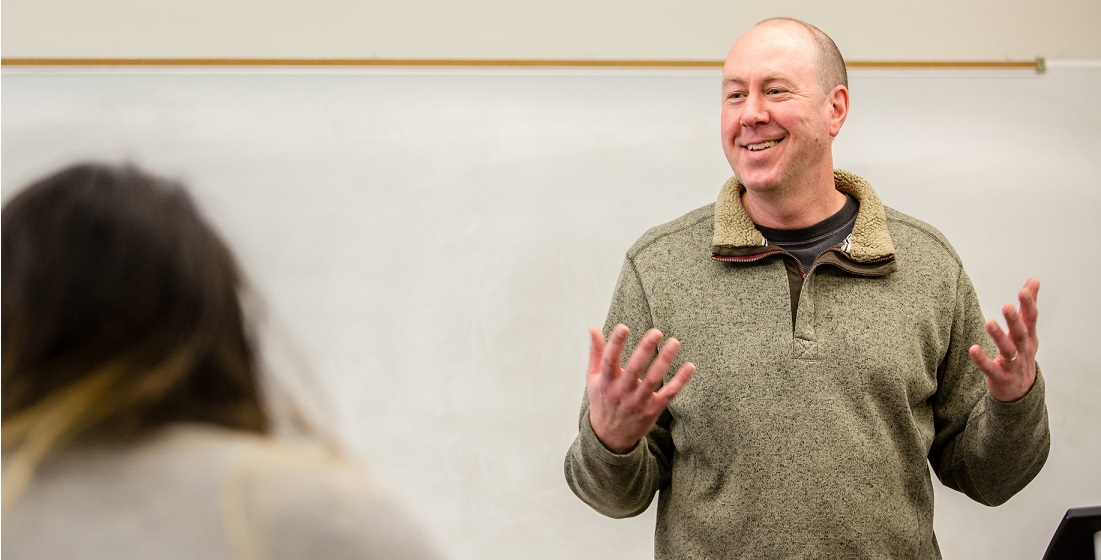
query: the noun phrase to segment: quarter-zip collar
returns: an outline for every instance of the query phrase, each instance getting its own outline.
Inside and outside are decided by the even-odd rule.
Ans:
[[[838,169],[834,171],[835,185],[838,191],[852,195],[860,204],[852,233],[846,242],[829,251],[816,264],[827,262],[854,274],[867,275],[887,275],[895,270],[894,247],[888,232],[884,206],[868,182],[853,173]],[[745,186],[733,176],[722,188],[715,206],[714,229],[712,255],[717,260],[737,262],[753,262],[775,255],[783,255],[787,253],[778,247],[770,246],[751,220],[742,203]]]

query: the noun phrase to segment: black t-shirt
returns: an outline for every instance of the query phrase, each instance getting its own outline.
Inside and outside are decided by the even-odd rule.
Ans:
[[[770,245],[778,246],[795,256],[800,262],[804,273],[809,270],[815,259],[829,249],[843,242],[852,231],[859,208],[859,204],[854,197],[846,194],[846,203],[838,212],[822,221],[806,228],[792,230],[771,228],[755,225]]]

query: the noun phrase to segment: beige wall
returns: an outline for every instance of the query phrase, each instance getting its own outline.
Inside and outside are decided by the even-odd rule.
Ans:
[[[201,57],[416,58],[721,59],[734,36],[756,21],[778,14],[804,18],[831,33],[849,60],[1029,60],[1040,56],[1052,59],[1101,59],[1101,0],[985,0],[926,0],[921,2],[797,1],[755,5],[745,2],[706,0],[671,2],[667,0],[522,2],[505,0],[413,0],[398,2],[335,0],[193,0],[186,2],[122,0],[3,0],[0,49],[4,57]]]

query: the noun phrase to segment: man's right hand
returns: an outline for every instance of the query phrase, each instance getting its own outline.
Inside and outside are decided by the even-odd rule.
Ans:
[[[663,336],[659,330],[652,329],[645,334],[625,365],[621,367],[623,350],[630,330],[621,324],[615,327],[606,342],[599,328],[590,325],[591,345],[586,387],[590,406],[589,420],[597,437],[606,448],[615,453],[622,454],[630,452],[649,431],[674,397],[678,394],[694,373],[696,367],[691,363],[685,363],[666,384],[662,385],[663,379],[680,348],[680,342],[671,337],[662,347],[656,358],[652,358]]]

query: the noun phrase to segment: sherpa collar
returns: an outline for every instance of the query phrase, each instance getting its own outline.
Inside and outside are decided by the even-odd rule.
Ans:
[[[868,263],[891,259],[894,255],[894,249],[886,225],[885,210],[880,200],[869,183],[860,177],[847,171],[838,169],[833,172],[837,190],[851,195],[859,201],[860,205],[851,236],[851,243],[845,249],[848,256],[853,262]],[[724,249],[759,247],[766,245],[765,239],[755,226],[742,205],[741,197],[746,189],[736,177],[732,177],[722,188],[715,206],[713,243],[716,253]]]

